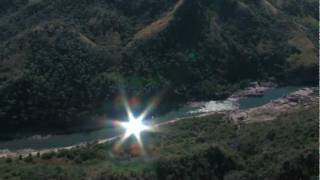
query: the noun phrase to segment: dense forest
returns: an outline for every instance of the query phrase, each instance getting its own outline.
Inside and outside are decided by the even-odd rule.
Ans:
[[[319,162],[318,129],[319,125],[318,104],[309,109],[301,109],[297,111],[282,115],[274,121],[270,121],[255,123],[242,124],[241,129],[233,122],[228,122],[223,115],[217,115],[201,118],[187,119],[179,122],[173,126],[166,126],[161,128],[161,133],[143,133],[143,139],[148,156],[142,156],[132,143],[135,140],[127,143],[120,151],[113,151],[113,142],[97,145],[90,145],[86,147],[69,150],[62,150],[57,153],[53,152],[17,158],[0,159],[0,179],[27,179],[38,180],[53,179],[66,180],[75,179],[84,180],[88,179],[95,180],[131,180],[135,179],[144,180],[242,180],[270,179],[275,180],[299,180],[303,179],[316,180],[319,173]]]
[[[101,107],[111,103],[119,93],[119,87],[123,88],[130,96],[138,96],[145,100],[155,94],[166,90],[165,102],[180,102],[195,100],[226,98],[232,92],[250,81],[257,80],[274,81],[281,84],[318,84],[318,70],[318,2],[314,0],[259,0],[255,1],[243,0],[160,0],[138,0],[132,1],[114,0],[0,0],[0,132],[15,131],[26,129],[37,129],[69,127],[87,120],[92,120],[91,116],[107,111]]]

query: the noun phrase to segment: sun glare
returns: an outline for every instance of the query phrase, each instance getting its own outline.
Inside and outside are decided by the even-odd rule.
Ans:
[[[123,102],[127,113],[128,119],[127,123],[122,121],[123,122],[116,121],[116,124],[124,129],[125,131],[120,140],[115,146],[116,150],[117,149],[123,144],[125,140],[132,136],[134,136],[136,139],[140,147],[142,152],[144,152],[143,145],[141,138],[141,133],[144,131],[155,131],[154,127],[150,125],[150,126],[144,123],[145,119],[147,115],[154,107],[157,101],[155,101],[151,102],[141,114],[137,117],[134,116],[130,107],[127,100],[123,97]]]
[[[127,122],[121,122],[120,124],[125,130],[126,131],[124,137],[127,138],[131,136],[132,135],[136,136],[135,137],[139,142],[139,144],[141,140],[140,135],[142,131],[150,130],[151,128],[143,123],[143,119],[139,118],[136,118],[132,116],[129,116],[129,121]]]

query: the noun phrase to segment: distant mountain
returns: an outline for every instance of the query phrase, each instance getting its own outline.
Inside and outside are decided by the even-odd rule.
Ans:
[[[119,83],[129,94],[147,97],[164,89],[168,89],[166,97],[172,101],[179,101],[225,97],[246,82],[254,80],[272,80],[280,83],[311,84],[318,84],[318,5],[317,0],[258,0],[254,1],[240,0],[161,0],[139,0],[133,1],[115,0],[3,0],[0,3],[0,112],[1,130],[11,131],[26,128],[36,129],[69,127],[79,123],[96,113],[98,108],[107,102],[111,102],[118,93]]]

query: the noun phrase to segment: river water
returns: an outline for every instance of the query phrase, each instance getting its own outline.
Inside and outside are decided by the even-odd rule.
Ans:
[[[266,91],[263,96],[259,97],[249,97],[240,99],[237,103],[233,101],[229,100],[221,101],[213,101],[193,103],[172,111],[160,117],[153,118],[153,123],[169,121],[178,118],[184,118],[203,114],[204,113],[216,112],[221,111],[232,110],[237,108],[244,109],[260,106],[265,104],[271,101],[279,98],[299,89],[299,87],[280,87]],[[105,128],[93,131],[88,132],[84,132],[62,135],[56,135],[44,137],[36,136],[26,138],[0,142],[0,149],[14,150],[25,149],[34,149],[38,150],[43,149],[63,147],[97,140],[112,137],[120,134],[124,130],[114,127],[110,124],[106,124]]]

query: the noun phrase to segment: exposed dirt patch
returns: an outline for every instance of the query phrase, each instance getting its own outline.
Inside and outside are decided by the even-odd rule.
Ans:
[[[154,36],[162,31],[168,27],[169,23],[173,20],[175,12],[183,5],[184,1],[185,0],[178,0],[173,9],[165,14],[163,17],[153,22],[137,32],[134,36],[133,40],[128,43],[126,47],[130,47],[135,41],[139,40],[143,40],[148,39]]]

